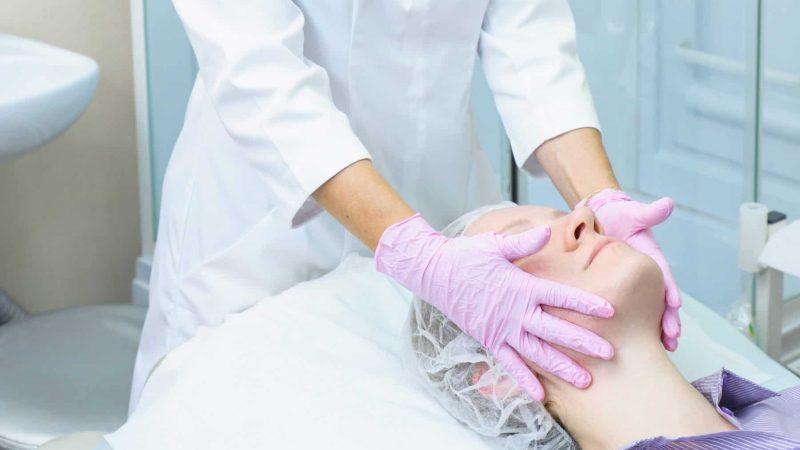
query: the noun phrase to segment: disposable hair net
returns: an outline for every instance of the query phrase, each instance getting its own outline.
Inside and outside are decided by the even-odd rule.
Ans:
[[[406,362],[425,388],[450,414],[500,448],[548,450],[555,449],[576,449],[576,445],[569,435],[555,420],[540,402],[534,400],[518,387],[516,380],[506,373],[482,345],[464,333],[438,310],[419,298],[414,298],[405,331],[407,347]],[[474,220],[489,211],[516,206],[509,201],[480,208],[464,215],[446,227],[442,233],[452,238],[461,235]]]

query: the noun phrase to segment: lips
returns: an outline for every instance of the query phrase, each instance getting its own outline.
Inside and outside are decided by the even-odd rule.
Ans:
[[[598,242],[592,250],[587,263],[587,267],[592,263],[595,258],[599,253],[601,251],[606,247],[611,244],[617,242],[615,239],[608,237],[604,237]]]

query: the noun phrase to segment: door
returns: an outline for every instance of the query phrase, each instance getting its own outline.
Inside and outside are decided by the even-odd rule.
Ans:
[[[791,22],[800,12],[800,3],[789,0],[765,0],[761,6],[764,12],[761,25],[763,40],[759,41],[758,2],[751,0],[678,0],[672,1],[570,0],[576,22],[579,54],[584,64],[600,118],[604,142],[622,187],[641,201],[669,196],[676,200],[676,209],[670,221],[654,230],[676,275],[680,287],[722,315],[743,295],[744,278],[737,267],[737,224],[739,204],[756,199],[795,218],[800,218],[800,132],[800,85],[796,76],[800,73],[800,32]],[[524,191],[529,202],[565,206],[548,180],[532,180]],[[760,49],[762,82],[757,89],[753,73]],[[760,129],[756,118],[760,99]]]

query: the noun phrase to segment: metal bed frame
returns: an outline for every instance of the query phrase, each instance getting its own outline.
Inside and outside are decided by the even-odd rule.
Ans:
[[[754,275],[754,288],[752,294],[753,328],[757,345],[775,360],[800,374],[800,295],[784,300],[784,276],[788,275],[800,278],[800,219],[788,224],[785,214],[771,210],[766,216],[766,224],[759,229],[764,232],[755,232],[743,225],[745,212],[757,209],[767,210],[765,206],[757,203],[746,203],[741,206],[739,244],[739,268]]]

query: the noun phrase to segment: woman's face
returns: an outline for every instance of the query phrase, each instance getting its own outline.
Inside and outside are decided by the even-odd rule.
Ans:
[[[577,208],[569,214],[551,208],[536,206],[519,206],[492,211],[476,219],[465,231],[465,236],[489,232],[504,234],[516,234],[541,225],[550,225],[551,237],[545,248],[536,253],[513,262],[522,269],[538,277],[579,288],[607,299],[615,308],[615,316],[611,320],[617,324],[613,329],[604,326],[609,320],[596,319],[569,311],[558,310],[552,313],[600,334],[616,346],[612,334],[617,334],[630,326],[651,329],[655,337],[659,337],[660,321],[663,310],[663,277],[659,268],[651,258],[635,250],[620,240],[605,236],[591,209],[585,207]]]

